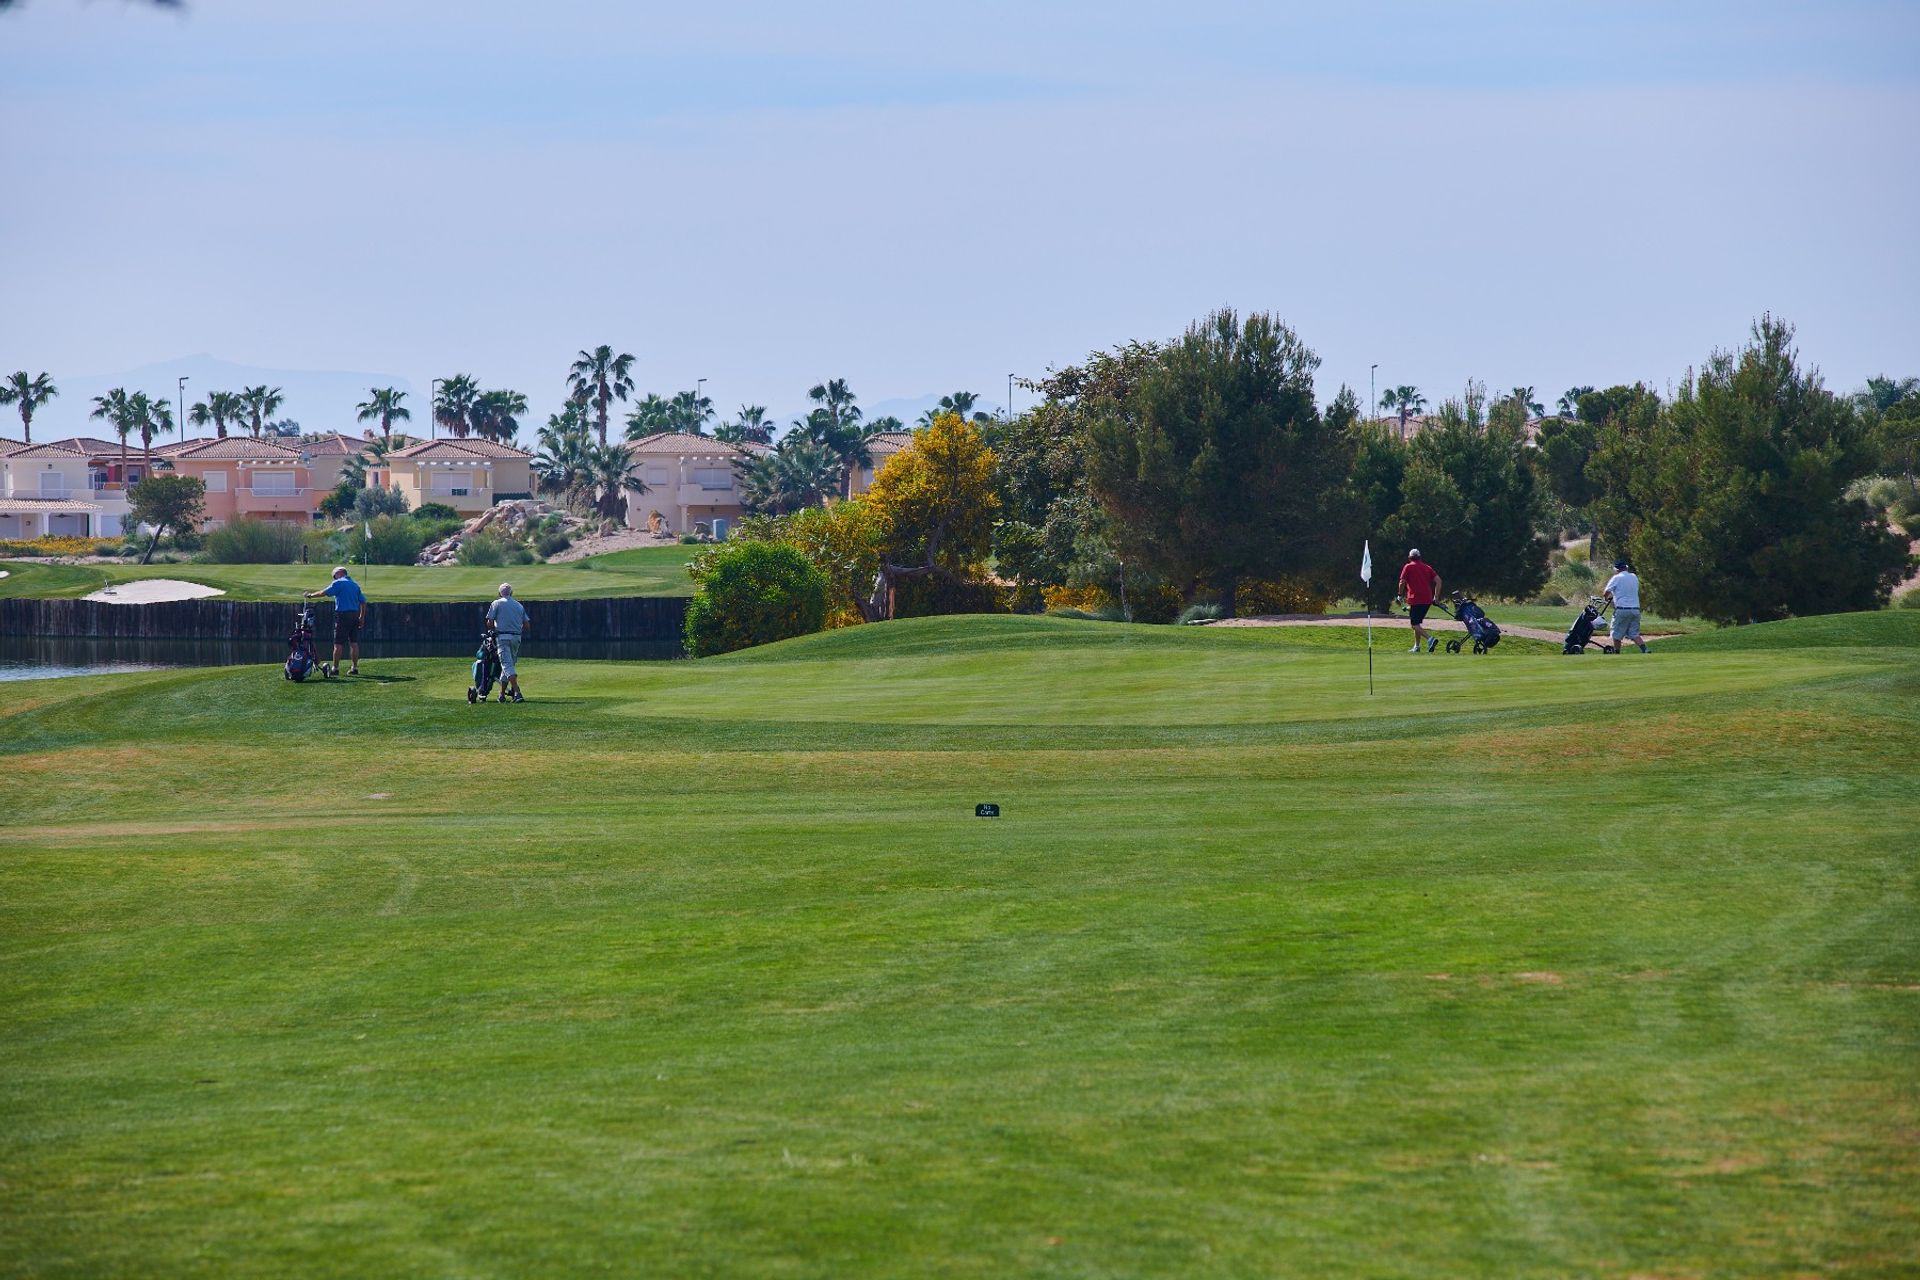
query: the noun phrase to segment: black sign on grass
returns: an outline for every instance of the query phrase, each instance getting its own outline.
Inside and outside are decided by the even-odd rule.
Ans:
[[[983,818],[996,818],[1000,816],[1000,809],[997,804],[989,803],[976,804],[975,816]]]

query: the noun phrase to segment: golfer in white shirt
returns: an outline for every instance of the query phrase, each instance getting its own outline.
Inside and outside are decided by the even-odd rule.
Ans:
[[[1643,654],[1649,651],[1641,636],[1641,616],[1640,581],[1625,558],[1615,561],[1615,572],[1605,585],[1605,598],[1613,607],[1611,635],[1615,652],[1622,651],[1624,641],[1631,640]]]

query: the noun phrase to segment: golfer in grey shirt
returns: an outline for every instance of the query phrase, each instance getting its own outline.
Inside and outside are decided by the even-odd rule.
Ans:
[[[502,685],[498,701],[524,702],[517,675],[517,657],[520,644],[528,623],[528,615],[524,606],[513,597],[511,583],[501,583],[497,597],[488,607],[487,619],[495,629],[502,673]]]

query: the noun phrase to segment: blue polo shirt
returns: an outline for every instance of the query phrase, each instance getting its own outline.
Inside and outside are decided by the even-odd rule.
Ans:
[[[332,580],[322,593],[333,598],[337,614],[357,614],[362,610],[366,602],[366,596],[361,586],[348,575]]]

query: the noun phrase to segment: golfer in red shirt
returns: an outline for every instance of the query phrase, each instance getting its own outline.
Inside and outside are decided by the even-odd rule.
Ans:
[[[1438,644],[1437,637],[1430,637],[1423,624],[1428,611],[1437,598],[1441,585],[1441,577],[1423,558],[1419,548],[1409,550],[1407,561],[1399,575],[1399,596],[1407,605],[1416,642],[1409,652],[1420,653],[1423,644],[1429,652]]]

